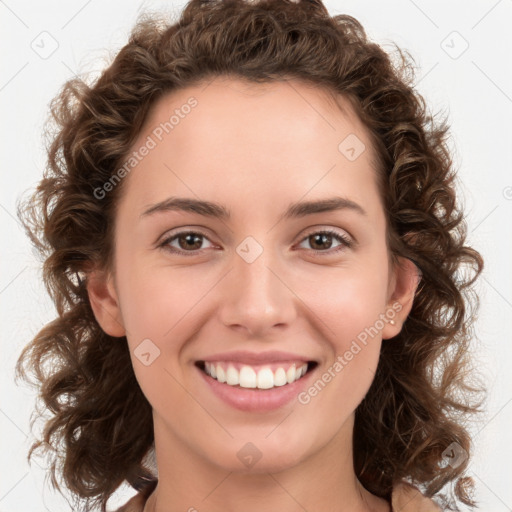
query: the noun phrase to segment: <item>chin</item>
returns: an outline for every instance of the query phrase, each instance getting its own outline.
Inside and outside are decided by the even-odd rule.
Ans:
[[[309,456],[305,450],[304,443],[297,445],[280,441],[276,443],[263,439],[259,441],[257,437],[252,441],[246,437],[244,441],[237,440],[228,446],[220,448],[220,452],[216,453],[211,456],[212,463],[222,467],[223,470],[242,474],[256,474],[275,473],[287,470],[298,465]]]

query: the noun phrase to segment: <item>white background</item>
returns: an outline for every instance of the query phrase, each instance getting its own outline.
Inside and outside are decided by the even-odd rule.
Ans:
[[[390,50],[392,41],[411,52],[417,63],[417,87],[434,110],[447,112],[452,126],[452,143],[461,183],[461,197],[467,213],[469,242],[482,252],[486,266],[478,288],[481,304],[476,329],[479,346],[475,361],[490,388],[487,414],[473,430],[476,450],[470,471],[477,483],[477,498],[485,512],[512,511],[512,489],[510,483],[512,392],[510,373],[512,362],[512,197],[511,150],[512,78],[510,53],[512,49],[512,0],[455,1],[397,0],[382,2],[326,1],[329,12],[350,14],[361,22],[372,39]],[[1,391],[0,414],[1,449],[0,512],[70,511],[69,504],[45,484],[43,470],[34,463],[30,469],[25,459],[30,442],[29,421],[35,395],[29,388],[15,385],[13,368],[21,349],[55,313],[42,284],[39,265],[16,218],[15,203],[22,192],[35,186],[46,163],[41,134],[49,102],[64,82],[75,74],[90,71],[97,74],[127,39],[128,34],[141,8],[179,10],[185,3],[131,0],[104,2],[93,0],[44,1],[2,0],[0,4],[0,37],[3,50],[0,73],[1,137],[1,178],[0,197],[1,255],[0,292],[2,336],[1,343]],[[134,492],[124,486],[112,502],[112,507],[125,501]],[[43,59],[32,47],[43,47],[47,50],[58,44],[55,52]]]

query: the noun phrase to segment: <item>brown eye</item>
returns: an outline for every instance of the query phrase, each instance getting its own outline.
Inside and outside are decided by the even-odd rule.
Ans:
[[[170,252],[189,255],[193,255],[199,252],[204,241],[207,240],[207,236],[199,232],[187,231],[183,231],[168,237],[159,245],[163,248],[170,251]],[[177,248],[173,243],[177,242]]]
[[[188,233],[181,235],[175,238],[179,241],[178,242],[181,249],[199,249],[202,244],[201,240],[203,235],[199,235],[192,233]]]
[[[340,250],[346,247],[348,248],[352,246],[352,243],[350,239],[344,235],[334,230],[325,230],[323,231],[311,233],[304,238],[301,242],[308,241],[313,251],[318,252],[327,252],[331,254]],[[330,250],[333,243],[333,239],[338,241],[339,245],[332,250]]]

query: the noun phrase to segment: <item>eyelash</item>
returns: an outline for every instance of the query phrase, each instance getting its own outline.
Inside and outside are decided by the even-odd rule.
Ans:
[[[317,254],[327,253],[330,255],[337,253],[341,250],[353,247],[353,242],[348,237],[332,229],[326,229],[324,230],[311,232],[301,239],[300,244],[313,235],[330,235],[337,239],[342,244],[333,250],[328,249],[324,251],[320,250],[310,249]],[[165,239],[157,246],[174,254],[189,256],[194,256],[198,254],[200,250],[188,251],[179,250],[169,245],[173,240],[185,235],[199,235],[204,238],[208,239],[207,235],[206,235],[200,231],[182,231],[165,238]]]

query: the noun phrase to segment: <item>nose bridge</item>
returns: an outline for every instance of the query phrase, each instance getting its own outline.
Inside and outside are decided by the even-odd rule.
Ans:
[[[279,258],[271,248],[265,248],[254,239],[248,237],[237,248],[233,263],[233,270],[230,274],[229,285],[224,296],[223,321],[225,325],[237,325],[245,327],[253,335],[278,325],[288,324],[292,321],[293,311],[293,295],[286,285]]]

